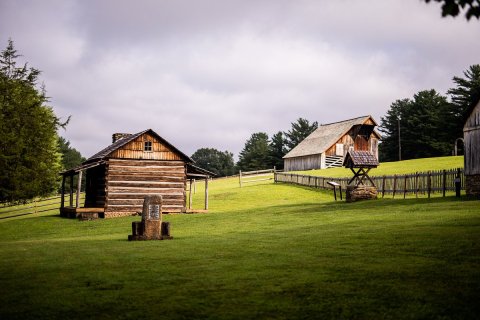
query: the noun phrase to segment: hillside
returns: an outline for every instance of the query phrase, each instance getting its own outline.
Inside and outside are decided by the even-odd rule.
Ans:
[[[341,318],[379,318],[400,319],[423,318],[475,318],[480,312],[478,304],[480,285],[478,270],[480,263],[480,202],[451,197],[441,198],[397,200],[389,199],[348,204],[332,201],[331,192],[269,182],[239,188],[237,178],[216,180],[210,183],[210,212],[205,214],[190,215],[180,214],[163,216],[171,223],[173,240],[165,241],[128,242],[132,221],[139,221],[139,216],[82,222],[58,217],[58,210],[22,217],[0,220],[0,271],[2,288],[1,293],[0,319],[139,319],[193,319],[198,318],[233,319],[268,319]],[[202,183],[198,183],[193,205],[200,209],[203,203]]]

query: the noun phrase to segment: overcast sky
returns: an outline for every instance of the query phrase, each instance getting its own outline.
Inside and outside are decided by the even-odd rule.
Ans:
[[[379,122],[394,100],[411,97],[418,91],[433,88],[443,94],[453,85],[452,76],[461,76],[470,65],[480,63],[480,22],[475,18],[469,22],[462,16],[455,18],[441,18],[440,5],[419,0],[208,0],[137,0],[133,1],[39,0],[0,0],[0,48],[4,50],[10,37],[23,60],[42,71],[41,80],[45,85],[56,114],[64,119],[72,117],[66,131],[60,131],[86,158],[110,144],[113,132],[135,133],[150,128],[188,155],[205,146],[233,152],[236,157],[252,133],[262,131],[271,134],[290,129],[290,123],[301,117],[321,123],[328,123],[370,114]]]

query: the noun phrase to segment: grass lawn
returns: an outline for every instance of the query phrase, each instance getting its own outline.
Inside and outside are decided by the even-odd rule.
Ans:
[[[392,162],[383,162],[376,168],[372,169],[369,173],[370,176],[397,175],[409,174],[419,172],[433,171],[437,170],[463,168],[464,166],[464,160],[463,156],[451,156],[449,157],[444,157],[428,158],[408,160]],[[339,178],[348,177],[352,176],[350,169],[341,167],[335,168],[301,171],[295,172],[296,173],[310,175]]]
[[[0,220],[0,319],[187,319],[198,318],[221,319],[303,319],[307,318],[360,319],[409,319],[413,318],[474,319],[480,316],[480,201],[454,197],[399,200],[387,199],[355,203],[333,202],[331,193],[297,186],[269,183],[238,188],[238,179],[226,179],[210,182],[210,212],[206,214],[164,216],[172,225],[173,241],[128,242],[132,221],[138,221],[140,217],[131,217],[83,222],[59,218],[56,212]],[[199,208],[203,202],[200,183],[193,203]]]

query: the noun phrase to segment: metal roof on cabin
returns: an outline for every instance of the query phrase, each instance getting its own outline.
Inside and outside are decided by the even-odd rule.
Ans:
[[[377,125],[373,117],[369,116],[360,117],[342,121],[329,124],[321,125],[313,132],[289,152],[282,158],[289,158],[305,156],[323,153],[335,143],[355,125],[363,125],[369,118]],[[374,129],[374,133],[380,137],[380,135]]]
[[[344,159],[343,166],[351,168],[356,167],[376,167],[380,164],[379,163],[375,156],[372,152],[368,151],[353,151],[353,150],[348,152]]]
[[[194,160],[193,160],[164,139],[151,129],[148,129],[141,132],[134,134],[128,136],[120,139],[110,145],[87,159],[84,163],[87,163],[96,160],[105,158],[113,152],[118,149],[124,146],[144,134],[148,132],[153,135],[161,142],[169,147],[173,151],[177,153],[188,162],[194,163]]]

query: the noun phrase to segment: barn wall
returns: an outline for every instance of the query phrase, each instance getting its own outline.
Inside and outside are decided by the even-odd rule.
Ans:
[[[129,160],[121,159],[109,159],[107,165],[106,188],[106,194],[107,200],[105,214],[106,218],[132,214],[133,213],[142,211],[143,201],[145,195],[152,194],[159,194],[163,197],[163,212],[186,212],[186,164],[182,161]]]
[[[465,175],[476,175],[480,174],[480,103],[478,103],[470,115],[466,122],[464,126],[465,161]]]
[[[136,139],[132,141],[124,146],[118,149],[111,154],[111,158],[128,159],[136,159],[159,160],[182,160],[181,156],[179,155],[153,136],[147,133],[145,133]],[[152,151],[144,151],[144,141],[152,141]]]
[[[354,142],[351,135],[352,134],[351,130],[343,136],[325,152],[327,156],[336,156],[336,144],[343,144],[344,146],[343,148],[344,152],[343,156],[347,155],[346,154],[353,145],[354,150],[369,151],[375,154],[378,160],[378,139],[375,134],[371,134],[368,142],[365,137],[361,136],[357,136]]]
[[[284,171],[297,171],[302,170],[319,169],[325,166],[324,161],[322,154],[317,154],[315,155],[305,156],[301,157],[289,158],[284,159]],[[324,164],[322,166],[322,159]]]

